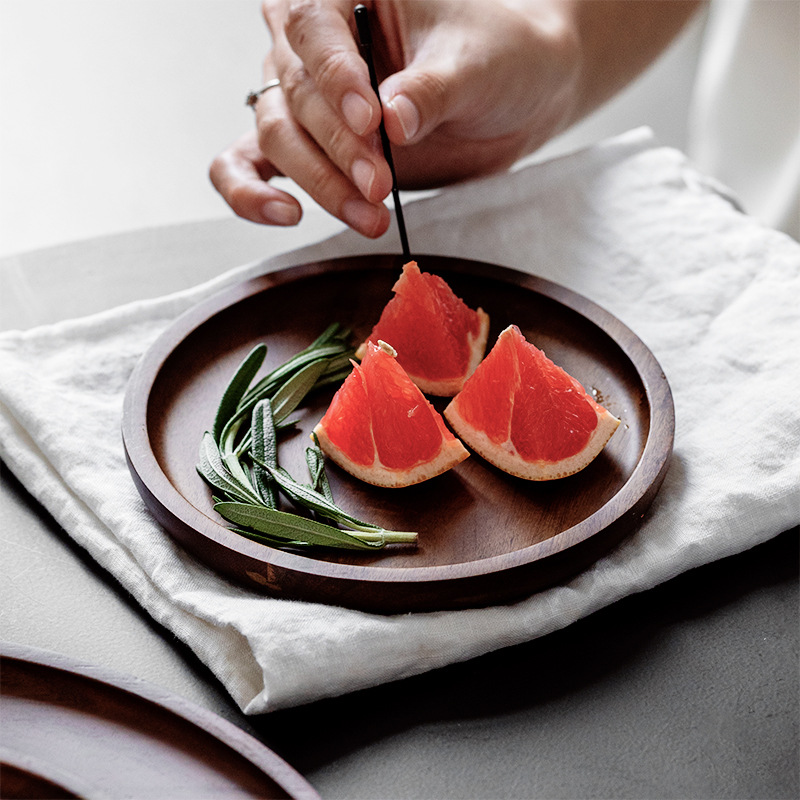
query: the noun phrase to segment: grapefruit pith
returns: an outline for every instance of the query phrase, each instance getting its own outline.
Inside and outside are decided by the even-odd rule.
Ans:
[[[440,396],[454,396],[463,386],[464,382],[480,363],[486,348],[489,326],[489,316],[481,309],[470,309],[440,276],[421,272],[416,262],[412,261],[404,265],[402,273],[393,288],[393,296],[384,308],[378,321],[366,341],[357,349],[356,358],[361,358],[368,342],[376,343],[380,340],[389,342],[398,354],[398,361],[412,380],[424,393]]]
[[[445,472],[468,456],[468,452],[446,427],[442,418],[407,375],[398,362],[393,348],[382,341],[377,344],[368,343],[360,365],[353,362],[354,368],[337,392],[324,416],[314,429],[322,451],[343,469],[361,480],[377,486],[397,488],[418,483]]]
[[[528,480],[549,480],[568,476],[586,467],[603,449],[619,424],[619,420],[588,395],[580,383],[546,357],[544,353],[526,340],[518,328],[512,324],[502,332],[493,348],[444,411],[444,416],[462,440],[485,459],[504,471]]]

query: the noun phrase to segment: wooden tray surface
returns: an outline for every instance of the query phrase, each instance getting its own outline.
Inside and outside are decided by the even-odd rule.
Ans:
[[[309,344],[332,321],[351,327],[357,342],[366,337],[389,298],[401,267],[396,255],[351,257],[307,264],[258,277],[222,293],[181,316],[146,353],[132,376],[125,399],[123,436],[132,476],[153,515],[185,548],[222,575],[261,592],[388,613],[478,606],[512,601],[575,575],[612,547],[638,523],[662,483],[673,447],[674,411],[668,383],[658,363],[640,339],[612,315],[580,295],[541,278],[486,263],[438,256],[419,256],[420,268],[441,275],[470,307],[481,306],[491,317],[489,348],[501,330],[513,323],[552,359],[583,383],[622,423],[603,453],[581,473],[558,481],[538,483],[512,478],[474,455],[445,475],[403,490],[378,489],[357,481],[331,463],[329,473],[336,500],[351,512],[389,528],[419,531],[419,548],[392,547],[376,553],[299,555],[268,548],[229,531],[213,510],[209,489],[195,471],[200,438],[210,426],[222,391],[242,357],[259,341],[268,344],[267,370]],[[329,404],[333,391],[317,393],[303,409],[298,433],[281,443],[280,462],[298,477],[305,475],[304,453],[309,433]],[[448,401],[433,400],[440,412]]]
[[[316,791],[290,766],[249,734],[208,710],[133,677],[77,662],[64,656],[8,643],[0,644],[0,693],[2,697],[2,724],[0,728],[0,768],[3,798],[44,797],[104,797],[235,798],[292,798],[296,800],[319,800]]]

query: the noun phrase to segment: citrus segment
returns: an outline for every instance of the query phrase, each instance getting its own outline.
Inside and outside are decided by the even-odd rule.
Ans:
[[[393,296],[384,308],[378,321],[366,342],[359,347],[356,354],[359,359],[366,350],[367,342],[387,341],[397,350],[398,361],[415,384],[425,393],[441,396],[452,396],[462,389],[465,380],[474,371],[484,354],[488,337],[489,317],[482,309],[472,310],[458,297],[440,276],[421,272],[416,262],[412,261],[404,265],[402,273],[393,288]]]
[[[445,417],[462,440],[488,461],[508,473],[530,480],[549,480],[568,476],[586,467],[603,449],[619,424],[619,420],[595,401],[578,381],[548,359],[543,352],[527,341],[517,327],[512,325],[501,333],[494,347],[444,411]]]
[[[322,451],[347,472],[368,483],[379,486],[398,488],[418,483],[445,472],[468,456],[468,452],[446,427],[442,418],[405,373],[397,360],[395,351],[386,343],[369,343],[360,365],[353,362],[353,370],[337,392],[323,418],[314,429]]]

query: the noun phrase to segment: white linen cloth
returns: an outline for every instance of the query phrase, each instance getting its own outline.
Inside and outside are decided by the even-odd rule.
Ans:
[[[627,595],[650,588],[686,570],[754,546],[800,523],[800,244],[740,213],[726,192],[697,172],[680,152],[657,146],[646,131],[637,131],[574,154],[423,197],[404,206],[413,251],[481,259],[535,273],[565,285],[600,303],[634,330],[653,351],[671,382],[678,424],[673,462],[649,514],[632,537],[575,579],[514,604],[483,609],[383,616],[318,604],[267,598],[230,584],[183,552],[151,519],[129,476],[119,435],[126,380],[143,351],[181,312],[226,286],[265,271],[320,258],[395,248],[345,232],[300,250],[231,271],[203,285],[158,299],[137,302],[93,316],[0,335],[0,457],[65,530],[132,593],[148,612],[190,646],[220,678],[244,713],[253,714],[336,695],[432,669],[552,632]]]

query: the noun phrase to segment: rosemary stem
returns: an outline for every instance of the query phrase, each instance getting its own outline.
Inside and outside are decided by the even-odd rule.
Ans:
[[[384,541],[387,543],[406,543],[417,544],[419,535],[415,532],[393,531],[384,530],[376,532],[348,531],[354,536],[367,542],[380,541]]]

